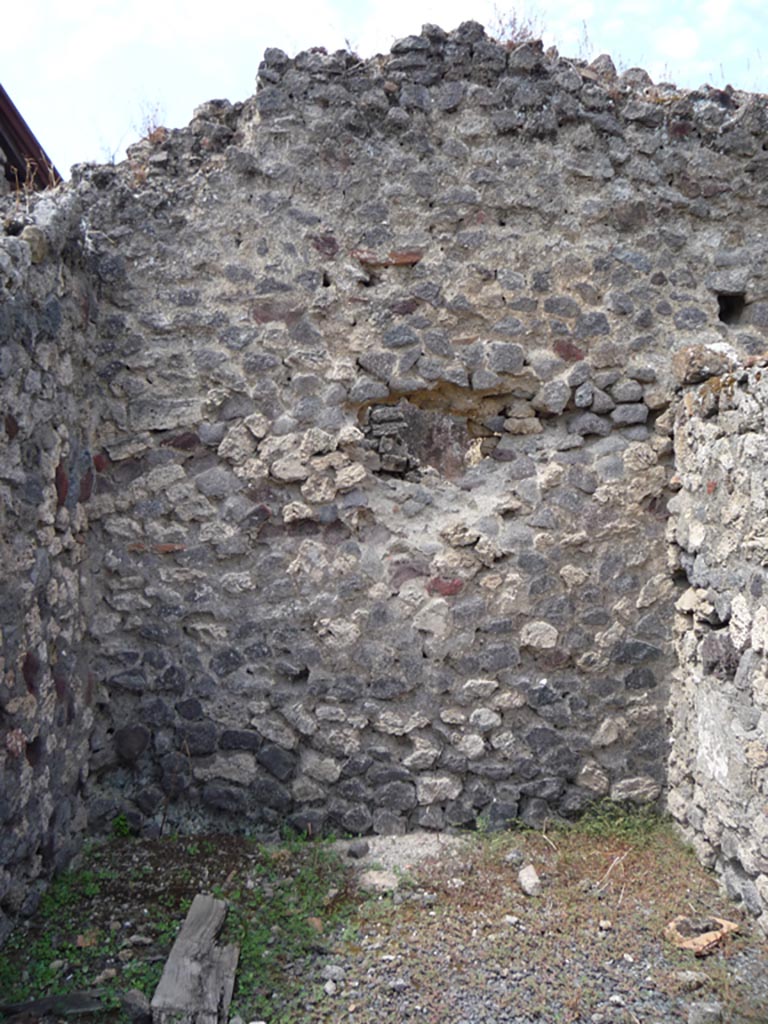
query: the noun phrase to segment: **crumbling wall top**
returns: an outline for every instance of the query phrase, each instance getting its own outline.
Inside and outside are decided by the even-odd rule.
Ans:
[[[336,119],[341,108],[349,112],[343,126],[357,132],[406,130],[415,117],[433,112],[451,113],[468,104],[487,109],[499,133],[521,132],[531,138],[551,138],[567,128],[586,124],[601,134],[621,139],[632,128],[647,133],[662,132],[667,143],[700,142],[721,152],[757,157],[757,166],[762,166],[762,137],[768,123],[765,98],[725,87],[682,90],[669,83],[654,84],[647,72],[634,67],[619,74],[609,56],[602,55],[591,63],[561,57],[555,48],[544,51],[541,41],[507,42],[490,39],[480,24],[469,20],[450,34],[433,25],[425,25],[421,33],[396,41],[389,54],[364,60],[345,50],[330,54],[316,47],[290,58],[280,49],[268,49],[259,68],[257,104],[260,116],[269,120],[289,118],[303,103],[326,111]]]

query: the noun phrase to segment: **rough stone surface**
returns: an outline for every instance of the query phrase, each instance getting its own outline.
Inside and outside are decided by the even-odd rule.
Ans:
[[[676,629],[679,666],[672,694],[672,752],[669,777],[669,806],[701,857],[722,873],[728,891],[764,923],[768,883],[768,663],[766,646],[768,539],[766,532],[766,439],[768,435],[768,378],[761,366],[735,368],[687,391],[676,412],[675,449],[681,488],[670,503],[674,516],[670,523],[671,561],[690,583],[676,604]]]
[[[89,382],[97,333],[94,321],[96,278],[84,261],[78,237],[80,205],[74,189],[34,197],[36,224],[14,223],[15,198],[0,202],[4,231],[0,238],[0,565],[0,784],[0,936],[8,932],[8,919],[38,900],[25,900],[32,883],[64,866],[77,849],[87,820],[84,798],[90,764],[98,762],[105,745],[94,737],[95,713],[108,691],[92,672],[88,650],[90,638],[107,635],[120,616],[113,608],[95,612],[87,567],[89,530],[87,511],[105,463],[93,443],[97,415]],[[140,678],[132,658],[114,665],[109,675]],[[109,758],[120,757],[115,743]]]
[[[530,864],[523,867],[518,873],[518,882],[523,893],[528,896],[534,897],[540,895],[542,890],[542,885],[538,874],[534,866]]]
[[[152,133],[117,167],[76,167],[71,184],[18,205],[3,198],[0,246],[0,590],[0,811],[5,915],[16,915],[32,885],[68,861],[86,829],[107,829],[119,813],[144,830],[214,826],[391,833],[521,817],[532,825],[610,792],[620,799],[653,800],[667,785],[669,679],[676,664],[669,805],[752,910],[768,906],[768,876],[765,820],[765,540],[761,524],[766,419],[759,358],[766,346],[765,204],[761,148],[766,128],[745,94],[661,92],[642,76],[625,80],[531,48],[491,48],[474,23],[370,61],[318,52],[264,59],[255,98],[202,106],[187,129]],[[674,652],[670,626],[686,580],[695,593]]]

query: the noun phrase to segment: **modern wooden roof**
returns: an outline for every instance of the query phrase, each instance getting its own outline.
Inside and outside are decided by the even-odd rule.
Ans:
[[[57,184],[63,179],[30,129],[6,92],[0,84],[0,148],[3,152],[6,161],[5,176],[14,187],[22,186],[41,189]]]

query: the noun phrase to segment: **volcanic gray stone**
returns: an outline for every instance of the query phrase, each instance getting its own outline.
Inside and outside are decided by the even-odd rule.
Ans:
[[[217,498],[224,498],[234,493],[242,488],[242,482],[232,473],[223,467],[212,467],[211,469],[197,475],[194,479],[195,485],[206,497]]]
[[[137,989],[131,989],[124,994],[121,1000],[121,1009],[128,1019],[134,1024],[151,1024],[152,1016],[150,1002],[146,995]]]
[[[545,414],[555,416],[560,415],[565,408],[570,398],[571,390],[566,382],[561,380],[553,380],[545,383],[534,396],[531,403],[534,409]]]
[[[253,751],[258,750],[263,741],[259,733],[253,730],[237,730],[229,729],[222,732],[219,738],[219,747],[223,750],[249,750]]]
[[[576,388],[573,395],[573,400],[576,407],[586,409],[592,405],[594,389],[591,382],[585,381]]]
[[[257,753],[257,761],[273,775],[283,783],[294,775],[297,765],[297,758],[293,753],[273,744],[265,744]]]
[[[635,404],[626,404],[620,405],[613,409],[610,414],[612,421],[616,424],[621,426],[639,424],[645,423],[649,414],[649,409],[645,404],[641,403]]]
[[[148,729],[141,725],[129,725],[118,730],[115,735],[115,746],[119,759],[128,762],[134,762],[145,752],[149,745],[151,735]]]
[[[611,423],[608,419],[598,416],[593,413],[586,413],[573,417],[568,424],[568,432],[583,436],[592,435],[603,436],[607,436],[611,431]]]
[[[615,408],[615,402],[607,393],[598,387],[594,387],[592,392],[591,411],[597,414],[602,414],[610,412]]]
[[[404,811],[409,810],[416,806],[417,801],[416,788],[413,784],[401,782],[393,782],[374,789],[373,796],[375,805],[386,810]]]
[[[610,333],[610,325],[607,318],[603,312],[590,312],[581,314],[577,320],[574,331],[575,337],[580,339],[584,339],[602,335],[606,335]]]
[[[360,859],[364,857],[369,853],[370,845],[366,840],[358,840],[350,843],[347,849],[347,856],[354,859]]]
[[[643,389],[641,384],[634,380],[620,380],[609,387],[609,392],[614,401],[618,403],[635,403],[641,400],[643,393]]]
[[[217,811],[229,813],[238,813],[244,809],[246,801],[245,791],[217,782],[210,782],[205,785],[202,792],[202,802]]]
[[[216,725],[210,721],[205,721],[186,724],[180,727],[177,731],[179,748],[192,756],[197,756],[210,754],[216,751],[218,735]]]

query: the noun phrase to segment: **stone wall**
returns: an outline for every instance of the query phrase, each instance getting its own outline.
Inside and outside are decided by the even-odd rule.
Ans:
[[[83,585],[79,576],[87,542],[86,504],[94,486],[95,472],[88,445],[95,409],[89,404],[88,346],[95,306],[77,235],[76,202],[72,196],[56,195],[36,201],[34,226],[10,206],[0,251],[0,603],[0,941],[9,927],[7,914],[34,909],[41,885],[32,883],[69,861],[84,825],[83,792],[88,762],[88,737],[93,717],[89,703],[94,680],[89,677],[83,642]]]
[[[766,439],[768,435],[768,378],[760,365],[750,368],[732,366],[689,392],[679,410],[675,439],[681,490],[673,501],[678,562],[689,585],[677,602],[679,670],[673,693],[669,807],[684,828],[701,859],[722,873],[730,895],[744,902],[768,932],[768,610],[766,606],[768,553],[766,494]]]
[[[173,827],[379,831],[577,815],[595,797],[654,801],[666,786],[668,694],[675,662],[670,630],[683,576],[669,571],[665,536],[672,472],[676,350],[727,341],[744,356],[765,349],[762,256],[746,237],[764,229],[764,104],[732,90],[680,93],[633,69],[619,77],[606,57],[585,68],[531,44],[507,50],[469,22],[450,35],[432,26],[370,62],[345,54],[266,52],[255,97],[243,104],[211,101],[180,131],[155,130],[120,166],[77,168],[70,189],[31,204],[8,243],[26,254],[36,230],[55,245],[11,295],[26,308],[78,260],[77,288],[90,298],[79,324],[73,285],[54,356],[80,360],[70,379],[53,378],[67,393],[67,447],[42,463],[46,500],[61,504],[53,529],[77,517],[82,582],[72,595],[95,713],[88,752],[68,761],[85,785],[90,828],[103,828],[122,813],[137,832]],[[45,221],[58,207],[73,211],[68,229]],[[51,419],[55,403],[29,420],[28,432]],[[59,555],[54,536],[35,532],[35,542]],[[33,726],[8,720],[28,743]]]
[[[433,32],[399,45],[383,65],[343,55],[266,55],[258,96],[241,109],[214,103],[199,111],[190,129],[151,141],[131,154],[132,167],[91,177],[95,223],[122,221],[125,234],[104,251],[122,275],[97,376],[104,384],[100,441],[110,461],[90,512],[103,536],[89,548],[89,572],[102,581],[102,600],[90,627],[109,700],[92,772],[101,780],[105,820],[123,810],[136,826],[196,818],[366,832],[576,813],[597,794],[654,799],[664,782],[664,709],[671,659],[666,640],[674,587],[665,576],[664,505],[671,443],[664,324],[717,322],[717,306],[687,265],[688,199],[666,220],[666,244],[650,221],[654,189],[634,182],[628,152],[609,156],[625,129],[653,139],[654,130],[620,125],[605,87],[529,47],[509,54],[470,25],[449,39]]]

